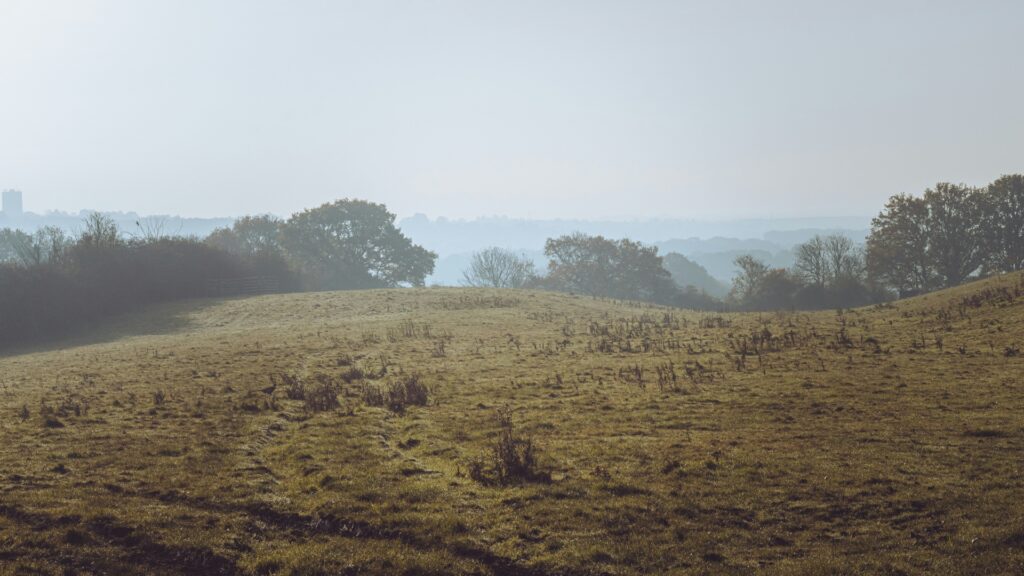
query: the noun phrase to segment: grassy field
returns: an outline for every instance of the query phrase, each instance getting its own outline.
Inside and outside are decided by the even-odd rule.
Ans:
[[[540,292],[437,289],[305,294],[171,305],[100,327],[85,340],[0,358],[0,573],[27,574],[885,574],[1024,574],[1024,309],[1024,276],[1014,274],[887,306],[836,313],[707,314]]]

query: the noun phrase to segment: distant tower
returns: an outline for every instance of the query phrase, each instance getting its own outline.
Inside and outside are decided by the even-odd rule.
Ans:
[[[2,211],[5,216],[12,217],[20,217],[23,213],[23,205],[22,192],[17,190],[7,190],[2,192]]]

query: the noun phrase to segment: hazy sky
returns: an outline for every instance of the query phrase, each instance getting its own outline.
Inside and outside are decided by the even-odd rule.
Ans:
[[[270,212],[283,215],[347,195],[383,202],[400,215],[622,218],[662,216],[699,218],[875,214],[889,194],[919,191],[941,179],[981,185],[1005,172],[1024,172],[1024,1],[773,2],[765,1],[498,1],[0,0],[0,188],[22,188],[28,211],[89,208],[203,216]]]

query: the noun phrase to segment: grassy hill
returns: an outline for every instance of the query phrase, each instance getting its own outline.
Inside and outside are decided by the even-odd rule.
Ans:
[[[837,312],[716,315],[546,293],[463,289],[436,289],[305,294],[172,305],[96,329],[87,341],[0,358],[0,572],[35,574],[361,574],[638,574],[642,573],[895,574],[938,573],[1017,574],[1024,570],[1024,356],[1024,276],[1014,274],[883,307]],[[496,463],[496,446],[510,457]]]

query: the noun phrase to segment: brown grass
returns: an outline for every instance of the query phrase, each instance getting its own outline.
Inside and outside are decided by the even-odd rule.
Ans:
[[[1020,574],[1024,565],[1024,359],[1016,352],[1024,341],[1024,277],[1015,274],[887,306],[838,312],[711,315],[546,293],[465,289],[434,289],[290,295],[166,306],[101,328],[97,342],[0,357],[0,573],[217,574],[687,574]],[[483,482],[471,478],[472,464],[481,460]],[[156,318],[161,334],[144,335]]]

